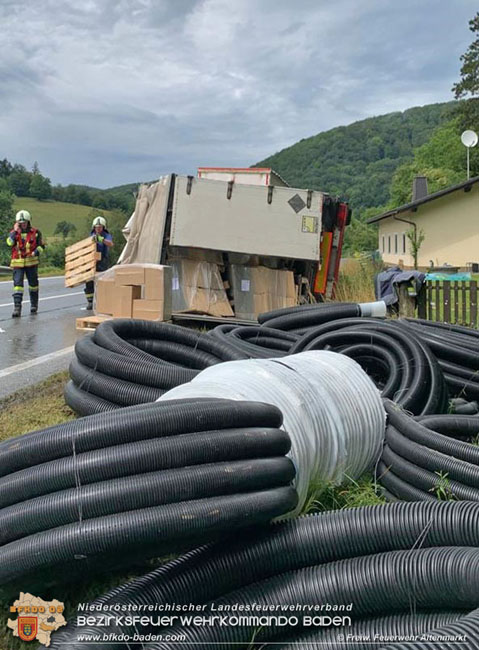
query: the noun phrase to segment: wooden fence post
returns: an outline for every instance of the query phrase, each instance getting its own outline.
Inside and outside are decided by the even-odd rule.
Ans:
[[[417,295],[418,318],[423,319],[427,319],[427,287],[425,283],[423,283]]]
[[[416,305],[416,301],[414,296],[410,296],[408,291],[409,283],[400,283],[397,285],[398,289],[398,299],[399,297],[398,311],[399,317],[414,318],[415,314]]]

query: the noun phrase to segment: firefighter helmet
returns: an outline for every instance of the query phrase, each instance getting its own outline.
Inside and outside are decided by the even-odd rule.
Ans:
[[[23,222],[31,222],[31,216],[29,212],[25,210],[21,210],[16,213],[15,221],[18,223]]]
[[[107,225],[106,219],[105,218],[101,216],[98,216],[94,218],[92,224],[92,228],[96,228],[94,227],[99,226],[102,225],[105,229]]]

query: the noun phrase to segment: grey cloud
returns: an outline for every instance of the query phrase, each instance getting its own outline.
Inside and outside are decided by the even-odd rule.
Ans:
[[[7,158],[30,165],[36,158],[54,182],[82,182],[102,186],[154,177],[169,170],[192,173],[199,164],[248,165],[300,139],[332,127],[372,115],[426,103],[451,99],[450,88],[459,71],[458,57],[471,41],[466,22],[477,11],[474,0],[445,3],[440,0],[366,0],[338,0],[334,3],[317,0],[155,0],[55,0],[19,1],[2,0],[0,4],[2,51],[0,78],[3,118],[0,122],[0,136]]]

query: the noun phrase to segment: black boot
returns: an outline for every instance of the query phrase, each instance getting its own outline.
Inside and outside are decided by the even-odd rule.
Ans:
[[[12,318],[20,317],[21,316],[22,304],[22,296],[15,295],[14,298],[14,307],[12,315]]]
[[[31,308],[30,313],[32,314],[36,314],[38,310],[38,306],[39,296],[38,291],[34,291],[36,292],[30,292],[30,300]]]

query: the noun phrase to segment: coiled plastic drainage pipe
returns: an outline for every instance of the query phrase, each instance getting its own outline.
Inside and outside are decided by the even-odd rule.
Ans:
[[[296,487],[299,495],[298,512],[304,506],[311,485],[332,481],[338,484],[348,478],[357,479],[378,457],[384,434],[385,414],[379,392],[372,381],[358,364],[347,356],[325,351],[314,351],[281,358],[280,360],[256,359],[221,364],[205,370],[190,383],[181,385],[162,396],[161,401],[186,397],[225,397],[236,400],[250,400],[254,397],[263,402],[276,405],[283,413],[285,427],[292,440],[291,457],[297,469]]]
[[[408,500],[449,499],[479,501],[479,447],[470,441],[476,441],[479,433],[479,418],[474,416],[456,415],[444,415],[428,416],[417,419],[412,418],[389,400],[385,404],[388,415],[388,425],[386,433],[386,441],[377,470],[378,481],[387,491],[387,496]]]
[[[258,320],[262,325],[266,324],[268,328],[275,328],[279,330],[299,330],[303,331],[308,328],[344,318],[357,317],[363,316],[386,317],[386,306],[384,302],[379,301],[374,303],[321,303],[314,305],[308,305],[278,310],[259,315]]]
[[[227,345],[233,347],[249,357],[254,358],[268,358],[285,356],[289,351],[292,345],[299,339],[299,335],[263,326],[262,327],[254,326],[239,327],[234,325],[220,325],[212,330],[209,334],[213,337],[221,339]]]
[[[311,329],[298,340],[291,348],[291,354],[307,350],[332,349],[355,359],[371,375],[382,392],[383,397],[392,399],[406,409],[415,414],[440,413],[447,409],[448,394],[443,375],[436,359],[430,350],[414,332],[407,331],[395,322],[369,319],[344,318]]]
[[[467,399],[471,401],[479,399],[479,331],[471,328],[454,325],[439,323],[418,319],[402,319],[399,324],[409,332],[413,332],[421,338],[429,347],[435,355],[444,374],[451,395]]]
[[[51,567],[68,566],[68,575],[86,573],[112,561],[127,565],[136,557],[147,558],[172,549],[196,544],[199,540],[270,520],[295,508],[298,496],[290,484],[295,475],[293,463],[285,457],[291,444],[287,433],[281,429],[282,415],[274,406],[258,403],[195,399],[151,404],[85,418],[0,443],[0,588],[20,578],[24,587]]]
[[[100,324],[93,335],[85,337],[77,342],[75,348],[76,357],[70,367],[71,382],[65,389],[65,400],[76,413],[82,416],[106,411],[121,407],[155,401],[163,393],[173,387],[189,381],[205,368],[223,361],[247,358],[249,355],[217,338],[169,324],[127,319],[114,319]]]
[[[477,648],[479,630],[476,614],[469,614],[479,604],[479,504],[468,502],[399,503],[324,513],[273,524],[265,529],[250,531],[242,537],[198,548],[98,598],[94,603],[109,606],[125,604],[141,605],[175,603],[179,605],[227,602],[261,603],[267,600],[274,605],[327,603],[342,604],[352,603],[353,631],[363,624],[375,632],[378,627],[360,622],[365,618],[389,616],[380,626],[390,629],[393,618],[403,620],[402,628],[410,633],[420,625],[425,632],[462,615],[457,624],[463,629],[471,628],[465,648]],[[92,643],[75,641],[78,634],[133,633],[138,630],[121,624],[116,628],[114,619],[109,627],[76,628],[73,624],[55,634],[53,648],[93,650]],[[212,643],[221,639],[227,649],[243,639],[251,641],[255,632],[242,626],[206,630],[184,630],[187,644],[195,648],[194,642]],[[299,640],[306,631],[299,627],[282,629],[280,637],[274,637],[272,628],[263,630],[261,641]],[[410,617],[413,629],[408,626],[407,618],[412,604],[416,615]],[[140,631],[159,633],[167,630],[156,627]],[[331,640],[332,631],[324,630],[325,641]],[[112,643],[111,649],[122,647],[120,643]],[[427,648],[419,642],[415,647]]]

